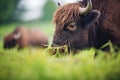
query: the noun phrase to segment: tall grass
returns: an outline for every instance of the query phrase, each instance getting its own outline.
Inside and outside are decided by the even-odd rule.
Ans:
[[[120,79],[119,74],[120,76],[120,54],[117,54],[113,53],[110,55],[102,54],[103,52],[99,51],[101,54],[94,58],[94,55],[96,50],[93,48],[86,50],[80,51],[78,54],[74,55],[68,55],[60,57],[52,56],[48,55],[47,50],[45,49],[41,49],[37,48],[39,49],[25,49],[21,51],[17,51],[16,49],[8,50],[4,50],[0,51],[0,80],[111,80],[118,80]]]

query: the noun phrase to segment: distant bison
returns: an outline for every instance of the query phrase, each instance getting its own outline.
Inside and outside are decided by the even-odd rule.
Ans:
[[[17,27],[13,32],[4,37],[4,48],[7,49],[14,48],[12,47],[18,46],[18,50],[19,49],[29,46],[39,46],[44,47],[44,45],[48,45],[48,37],[44,32],[40,30],[28,29],[24,27]]]
[[[59,7],[55,12],[53,16],[53,22],[55,23],[56,27],[55,33],[54,34],[52,46],[60,46],[64,45],[66,41],[69,41],[71,46],[74,50],[83,49],[88,47],[92,47],[99,48],[109,40],[111,40],[114,45],[120,46],[120,9],[120,0],[93,0],[93,6],[91,0],[85,0],[87,1],[87,5],[86,6],[80,2],[76,3],[69,3],[61,6],[59,3]],[[94,10],[92,10],[92,5],[93,7]],[[98,7],[95,7],[96,6]],[[98,10],[95,10],[96,9]]]

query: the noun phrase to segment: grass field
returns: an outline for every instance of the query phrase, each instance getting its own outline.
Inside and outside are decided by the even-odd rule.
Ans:
[[[2,25],[0,28],[0,80],[120,80],[120,51],[116,52],[115,52],[113,47],[111,45],[111,49],[109,53],[107,52],[103,52],[99,50],[92,48],[80,51],[75,55],[71,55],[60,56],[56,57],[55,55],[51,56],[47,53],[49,53],[47,49],[37,48],[31,48],[31,47],[23,49],[24,50],[19,51],[15,48],[10,50],[4,50],[3,47],[3,36],[8,33],[12,31],[15,27],[15,26],[20,25],[16,23],[12,23],[10,24]],[[54,30],[54,27],[51,26],[54,26],[50,23],[35,23],[37,24],[32,23],[22,24],[28,27],[34,27],[41,28],[49,34],[50,38],[49,42],[51,42],[51,38],[53,34]],[[99,54],[97,55],[99,56],[94,57],[95,53]]]

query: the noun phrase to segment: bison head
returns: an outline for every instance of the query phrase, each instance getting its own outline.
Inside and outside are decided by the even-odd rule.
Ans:
[[[6,36],[5,35],[4,42],[4,47],[5,49],[9,49],[15,47],[17,44],[18,39],[21,37],[21,33],[12,33],[10,34]]]
[[[54,34],[52,46],[60,46],[64,45],[66,41],[69,41],[72,48],[77,49],[82,49],[82,48],[90,46],[89,43],[88,39],[89,29],[94,22],[99,18],[100,14],[100,12],[96,10],[92,10],[92,4],[91,0],[88,0],[87,5],[85,8],[80,2],[78,3],[69,3],[65,5],[61,6],[60,3],[58,9],[56,10],[53,16],[53,21],[56,25],[55,33]]]

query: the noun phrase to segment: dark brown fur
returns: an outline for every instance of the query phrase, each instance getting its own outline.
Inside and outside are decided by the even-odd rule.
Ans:
[[[24,27],[17,27],[14,31],[6,36],[5,35],[4,42],[4,46],[5,50],[7,47],[8,49],[13,48],[16,46],[18,46],[18,50],[19,49],[30,46],[40,46],[38,47],[42,46],[43,48],[44,45],[48,45],[48,37],[43,31],[39,30],[28,29]],[[18,34],[16,33],[21,33],[21,37],[19,39],[15,39],[13,38],[15,34]]]
[[[106,31],[109,36],[109,39],[115,44],[119,46],[120,46],[120,34],[119,36],[120,32],[120,0],[92,0],[93,4],[93,9],[96,9],[100,11],[101,13],[100,21],[99,22],[99,26],[101,27],[101,31],[103,31],[103,33],[106,33]]]
[[[110,36],[108,37],[109,39],[110,40],[115,44],[119,46],[120,46],[120,34],[119,36],[120,32],[120,10],[119,12],[120,8],[120,0],[92,0],[93,5],[93,9],[97,9],[98,10],[101,12],[101,16],[99,21],[99,25],[102,32],[101,31],[101,35],[103,33],[108,34],[105,36]],[[84,0],[85,4],[87,0]]]

